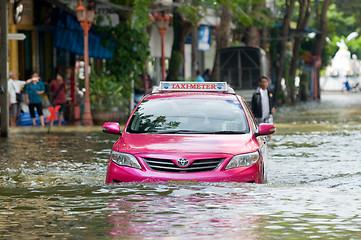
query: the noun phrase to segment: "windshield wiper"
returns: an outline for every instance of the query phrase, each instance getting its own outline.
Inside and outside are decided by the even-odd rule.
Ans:
[[[160,131],[156,131],[152,133],[159,134],[200,134],[209,133],[209,132],[194,130],[158,130]]]
[[[242,131],[231,131],[227,130],[229,131],[219,131],[211,132],[214,134],[246,134],[246,132]]]

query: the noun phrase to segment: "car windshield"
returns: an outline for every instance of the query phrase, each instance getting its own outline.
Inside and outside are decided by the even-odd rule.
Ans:
[[[250,132],[246,116],[240,103],[236,100],[207,99],[191,98],[164,98],[160,99],[145,100],[139,105],[131,119],[127,128],[127,132],[132,133],[146,133],[169,134],[242,134]]]

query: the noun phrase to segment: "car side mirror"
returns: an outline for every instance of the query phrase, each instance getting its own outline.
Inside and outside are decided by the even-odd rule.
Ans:
[[[261,123],[260,125],[259,123],[258,133],[256,133],[256,136],[260,136],[273,134],[276,130],[275,126],[273,124],[267,123]]]
[[[120,128],[120,127],[119,123],[115,122],[108,122],[104,123],[102,127],[102,131],[105,133],[114,134],[119,134],[121,133]]]

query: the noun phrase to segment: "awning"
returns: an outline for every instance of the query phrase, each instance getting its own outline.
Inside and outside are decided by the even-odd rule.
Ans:
[[[69,51],[76,54],[80,55],[84,55],[84,44],[83,31],[79,23],[75,17],[63,10],[59,8],[59,15],[55,32],[55,46]],[[102,38],[99,33],[95,32],[92,27],[89,33],[89,57],[96,58],[105,59],[109,59],[113,58],[113,50],[115,46],[114,41],[107,41],[109,46],[105,46],[101,43]]]

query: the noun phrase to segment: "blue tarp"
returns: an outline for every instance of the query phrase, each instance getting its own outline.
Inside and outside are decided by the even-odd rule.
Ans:
[[[21,119],[19,123],[18,122],[18,126],[33,126],[30,115],[30,111],[21,113]],[[37,112],[35,110],[35,119],[37,126],[41,126],[39,117]],[[63,118],[62,124],[67,124],[67,120],[66,122]],[[55,122],[54,120],[54,125],[56,125],[58,124],[58,120],[56,120]],[[49,122],[45,122],[45,125],[49,125],[51,123]],[[44,117],[44,122],[46,119],[46,117]],[[58,117],[58,112],[57,115]]]

